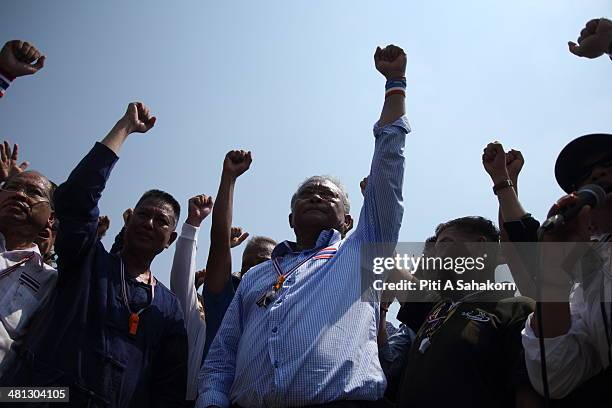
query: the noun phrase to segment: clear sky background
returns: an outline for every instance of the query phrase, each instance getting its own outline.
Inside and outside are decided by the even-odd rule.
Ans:
[[[556,156],[565,144],[581,134],[612,131],[612,62],[608,59],[582,60],[568,53],[566,41],[575,39],[588,19],[612,15],[611,0],[419,1],[278,0],[274,1],[9,1],[2,1],[1,41],[25,38],[47,54],[47,66],[35,76],[17,80],[0,103],[0,137],[20,144],[22,157],[59,184],[85,153],[108,132],[131,101],[142,100],[158,118],[155,128],[145,135],[135,134],[128,140],[101,201],[101,213],[111,216],[111,228],[105,241],[108,247],[121,227],[123,209],[133,206],[145,189],[158,188],[171,192],[181,203],[185,220],[187,198],[198,193],[216,195],[224,155],[229,149],[252,149],[254,161],[249,172],[240,177],[236,187],[234,224],[252,233],[280,240],[294,238],[287,221],[291,195],[303,179],[314,174],[334,174],[346,182],[356,217],[362,204],[358,183],[368,172],[374,141],[370,129],[380,113],[384,96],[384,79],[374,68],[373,55],[376,45],[402,45],[408,56],[407,111],[413,130],[406,142],[405,211],[400,240],[424,241],[439,222],[465,215],[482,215],[496,220],[497,202],[481,163],[482,148],[491,140],[500,140],[506,148],[521,149],[527,161],[520,178],[520,197],[527,211],[542,219],[551,204],[564,193],[555,182],[553,170]],[[157,257],[152,271],[168,285],[174,247]],[[197,264],[204,267],[209,245],[210,218],[202,224]],[[234,250],[235,271],[239,269],[240,249]]]

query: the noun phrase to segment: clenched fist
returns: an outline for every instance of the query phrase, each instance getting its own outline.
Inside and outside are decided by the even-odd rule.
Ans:
[[[156,121],[156,117],[151,115],[149,108],[141,102],[133,102],[128,105],[126,112],[120,120],[123,126],[125,126],[128,133],[145,133],[153,127]]]
[[[243,242],[248,238],[249,234],[248,232],[243,232],[241,227],[231,227],[230,240],[230,247],[233,248],[240,245]]]
[[[33,74],[44,67],[45,58],[38,49],[28,42],[17,40],[13,40],[6,43],[0,51],[0,72],[8,77],[11,81],[17,77],[19,77]]]
[[[205,195],[197,195],[197,196],[190,198],[188,202],[188,214],[186,222],[191,225],[195,227],[199,227],[201,223],[211,212],[213,208],[213,201],[212,197]]]
[[[490,176],[494,184],[508,179],[509,178],[506,165],[506,155],[502,145],[498,142],[492,142],[487,145],[483,152],[482,159],[483,165],[486,171]]]
[[[223,172],[231,177],[236,178],[248,170],[252,162],[252,157],[250,151],[238,150],[234,150],[227,153],[223,165]]]
[[[404,52],[401,48],[394,45],[389,45],[383,49],[377,47],[374,55],[375,65],[376,69],[387,79],[401,78],[406,76],[405,75],[407,60],[406,54]]]
[[[612,21],[606,18],[592,19],[586,23],[585,28],[581,30],[579,38],[577,40],[578,44],[572,42],[568,42],[569,49],[572,54],[582,57],[589,58],[596,58],[611,51],[612,45]]]
[[[524,164],[524,159],[522,153],[519,151],[513,149],[506,153],[506,166],[508,175],[510,179],[516,185],[518,178],[518,176]]]

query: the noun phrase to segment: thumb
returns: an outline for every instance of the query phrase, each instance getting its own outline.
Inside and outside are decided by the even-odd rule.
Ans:
[[[46,58],[45,56],[41,56],[34,65],[31,66],[37,71],[43,68]]]
[[[23,171],[25,171],[29,166],[29,162],[27,161],[25,161],[19,165],[19,168]]]
[[[580,46],[575,43],[571,41],[568,42],[569,51],[573,54],[577,56],[583,56],[582,50],[581,50]]]
[[[242,243],[243,242],[249,237],[249,233],[247,232],[245,232],[245,233],[241,235],[238,239],[238,244]]]

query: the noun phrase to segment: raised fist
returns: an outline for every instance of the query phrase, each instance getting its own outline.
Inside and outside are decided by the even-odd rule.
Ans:
[[[133,102],[128,105],[126,112],[120,120],[126,128],[129,133],[145,133],[153,127],[156,121],[156,117],[152,116],[147,106],[140,102]]]
[[[378,46],[374,54],[375,66],[378,71],[388,79],[399,78],[405,77],[405,75],[407,60],[406,55],[402,49],[394,45],[390,45],[382,49]]]
[[[0,144],[0,182],[3,182],[15,174],[21,173],[26,170],[29,164],[26,160],[20,164],[18,164],[18,146],[19,145],[15,144],[12,150],[8,141],[4,141],[4,143]]]
[[[577,39],[578,45],[572,41],[568,42],[569,50],[572,54],[582,57],[589,58],[596,58],[610,51],[612,44],[612,21],[605,18],[600,18],[598,19],[594,19],[587,22],[585,28],[581,30],[579,38]]]
[[[506,155],[502,145],[498,142],[492,142],[486,146],[483,152],[482,159],[483,165],[486,171],[490,176],[494,183],[500,182],[509,178],[506,165]]]
[[[368,180],[368,176],[364,177],[360,183],[360,188],[362,195],[365,195],[365,191],[367,186]]]
[[[524,159],[522,153],[519,151],[513,149],[506,153],[506,166],[508,175],[511,180],[516,183],[520,172],[524,164]]]
[[[98,239],[102,239],[106,234],[106,233],[110,227],[110,219],[108,216],[102,215],[104,216],[99,216],[98,220],[97,235]]]
[[[206,270],[205,268],[201,270],[196,272],[195,276],[195,280],[194,284],[196,288],[196,292],[205,282],[206,278]]]
[[[199,227],[202,221],[211,213],[213,206],[213,201],[212,197],[205,195],[197,195],[197,196],[190,198],[188,202],[188,214],[186,222],[191,225],[195,227]]]
[[[230,242],[230,247],[233,248],[240,245],[243,242],[248,238],[249,234],[250,233],[246,232],[243,233],[242,228],[238,227],[231,227]]]
[[[7,75],[10,81],[18,77],[34,74],[44,66],[45,58],[37,48],[27,42],[17,40],[13,40],[6,43],[0,51],[0,73]]]
[[[243,173],[248,170],[252,162],[251,152],[242,150],[234,150],[227,153],[223,165],[223,172],[235,178],[239,177]]]

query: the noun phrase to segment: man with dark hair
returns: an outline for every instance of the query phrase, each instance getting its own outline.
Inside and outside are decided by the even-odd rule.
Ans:
[[[156,256],[171,245],[178,235],[175,231],[180,209],[175,199],[168,194],[156,190],[143,194],[132,213],[127,213],[123,246],[118,254],[109,254],[99,240],[97,232],[99,212],[98,203],[122,145],[131,133],[145,133],[153,127],[155,119],[143,103],[130,103],[126,112],[105,138],[86,155],[56,192],[54,200],[60,225],[55,247],[58,255],[59,281],[54,303],[39,325],[41,335],[29,336],[21,354],[20,365],[11,379],[12,385],[31,386],[70,386],[70,406],[155,407],[176,407],[185,404],[187,367],[187,338],[181,308],[176,296],[152,276],[151,264]]]
[[[440,301],[434,303],[419,329],[409,351],[398,393],[399,406],[507,407],[522,406],[515,405],[515,401],[524,401],[524,392],[530,385],[522,366],[523,355],[520,340],[520,334],[526,318],[533,308],[530,300],[525,298],[513,298],[513,292],[481,289],[465,289],[457,285],[462,282],[486,283],[494,280],[495,267],[499,264],[495,247],[499,242],[499,231],[491,221],[482,217],[463,217],[440,224],[436,229],[436,245],[428,256],[457,260],[462,258],[483,259],[484,268],[461,271],[457,266],[452,270],[434,270],[441,282]],[[404,304],[397,319],[414,325],[409,304]],[[452,282],[451,288],[447,288],[447,282]]]
[[[405,114],[405,77],[406,57],[402,49],[392,45],[375,52],[375,67],[387,78],[386,97],[381,116],[373,131],[376,139],[368,185],[358,227],[351,235],[344,238],[353,226],[346,194],[340,185],[328,177],[311,178],[301,185],[292,199],[288,220],[295,233],[296,242],[284,241],[275,247],[271,260],[261,263],[245,275],[226,313],[200,374],[200,394],[196,406],[203,408],[216,405],[225,408],[233,404],[245,407],[265,406],[276,407],[304,406],[340,402],[346,407],[367,405],[382,398],[386,383],[378,358],[376,333],[379,319],[380,293],[361,286],[360,252],[363,246],[372,243],[396,243],[403,213],[402,194],[405,136],[409,129]]]
[[[16,355],[15,350],[28,333],[39,335],[38,330],[32,330],[32,322],[37,314],[46,306],[56,285],[57,273],[55,269],[45,263],[44,253],[37,245],[40,235],[51,229],[55,221],[55,215],[52,203],[54,186],[44,175],[35,171],[24,171],[27,166],[27,161],[18,166],[18,145],[11,150],[9,143],[5,141],[0,147],[0,233],[0,378],[12,369]]]

